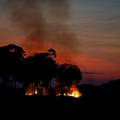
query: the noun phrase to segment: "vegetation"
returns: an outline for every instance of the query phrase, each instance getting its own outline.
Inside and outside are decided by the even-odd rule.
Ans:
[[[54,49],[50,49],[45,53],[38,53],[32,56],[30,56],[26,58],[25,56],[25,52],[21,47],[11,44],[11,45],[0,47],[0,96],[11,96],[7,98],[9,98],[9,102],[8,101],[5,103],[11,109],[13,106],[13,104],[18,107],[18,102],[16,105],[14,101],[19,101],[16,99],[12,99],[12,95],[15,96],[24,96],[26,92],[27,89],[31,89],[27,91],[27,95],[33,95],[32,97],[38,98],[33,102],[25,101],[24,102],[23,107],[26,106],[29,108],[29,106],[36,106],[42,110],[45,108],[45,114],[47,109],[49,114],[49,111],[50,113],[52,107],[52,111],[56,112],[56,111],[61,114],[64,113],[75,112],[75,116],[77,112],[81,113],[77,115],[82,115],[82,113],[89,113],[94,111],[95,112],[99,110],[98,115],[100,114],[101,116],[101,110],[102,108],[102,113],[108,111],[108,109],[111,113],[119,108],[119,98],[120,84],[120,80],[115,80],[108,83],[100,86],[84,85],[77,86],[77,87],[80,91],[82,93],[82,97],[80,99],[76,99],[71,97],[60,97],[62,96],[66,96],[66,95],[70,96],[73,94],[69,95],[71,89],[78,90],[73,86],[76,85],[82,78],[82,74],[80,69],[77,65],[67,64],[57,64],[56,59],[55,61],[56,56],[56,52]],[[58,97],[52,97],[53,95],[56,96],[58,91],[59,92]],[[22,87],[18,88],[18,84],[21,84],[22,82]],[[19,104],[19,108],[21,107],[22,108],[20,104]],[[1,101],[3,98],[5,97],[1,97]],[[38,96],[39,94],[39,97],[35,97]],[[58,112],[59,109],[60,112]],[[46,94],[43,93],[45,92]],[[110,108],[113,107],[112,109]]]
[[[46,53],[36,53],[35,55],[27,57],[26,59],[25,55],[25,51],[19,46],[13,45],[15,44],[11,44],[7,46],[0,47],[0,76],[2,80],[0,87],[4,89],[4,90],[13,88],[16,89],[17,89],[16,82],[19,82],[23,84],[21,91],[24,95],[26,90],[29,86],[31,84],[33,85],[32,88],[34,91],[33,95],[34,93],[35,95],[35,89],[39,90],[38,89],[39,87],[43,87],[47,88],[49,93],[52,94],[56,92],[52,89],[51,88],[49,83],[50,83],[52,79],[56,78],[57,82],[59,82],[59,86],[61,90],[61,95],[63,95],[63,89],[66,85],[68,88],[71,84],[72,86],[73,81],[77,81],[76,82],[82,78],[81,72],[77,65],[67,64],[63,64],[61,65],[56,63],[56,59],[55,61],[56,56],[56,52],[53,48],[49,49]]]

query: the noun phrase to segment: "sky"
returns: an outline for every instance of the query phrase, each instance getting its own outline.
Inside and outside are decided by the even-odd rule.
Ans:
[[[99,81],[98,83],[108,80],[112,79],[116,79],[120,78],[120,0],[58,0],[0,0],[0,45],[4,45],[12,43],[22,46],[26,50],[26,54],[29,55],[39,51],[46,51],[51,47],[55,49],[57,53],[57,63],[68,63],[77,64],[80,68],[83,73],[83,79],[90,82],[95,81]]]

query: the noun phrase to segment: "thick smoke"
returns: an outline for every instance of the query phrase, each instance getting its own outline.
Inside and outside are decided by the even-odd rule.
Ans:
[[[6,0],[7,10],[8,8],[9,13],[11,16],[11,20],[20,31],[24,33],[26,39],[24,40],[23,44],[28,44],[29,42],[31,46],[34,44],[36,48],[40,47],[41,46],[46,47],[48,43],[54,43],[63,46],[67,48],[74,49],[76,44],[76,40],[74,34],[70,31],[72,31],[70,25],[68,24],[70,19],[70,14],[69,5],[67,0]]]
[[[30,42],[31,44],[31,42],[35,43],[39,41],[41,42],[39,43],[43,45],[44,39],[42,38],[44,38],[46,23],[44,18],[43,15],[42,10],[40,5],[39,7],[39,0],[7,0],[7,4],[6,4],[8,8],[9,14],[11,14],[11,19],[13,23],[14,21],[15,26],[19,28],[24,34],[26,38],[26,40],[22,43]]]

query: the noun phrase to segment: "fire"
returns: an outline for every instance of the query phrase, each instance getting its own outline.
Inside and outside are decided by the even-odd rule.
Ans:
[[[66,93],[65,91],[63,95],[66,96],[68,96],[76,98],[80,98],[82,96],[82,92],[81,94],[80,92],[76,85],[74,84],[69,88],[67,88]],[[60,91],[58,89],[57,92],[56,96],[61,96]]]
[[[37,96],[38,92],[37,89],[35,89],[35,93]]]
[[[45,88],[34,88],[32,84],[30,84],[27,89],[25,95],[29,96],[36,95],[48,96],[49,94],[47,89]],[[82,95],[82,93],[80,93],[79,89],[78,89],[76,84],[74,84],[69,87],[64,87],[64,94],[62,95],[67,96],[68,96],[76,98],[80,98]],[[58,89],[57,88],[56,93],[57,91],[56,96],[61,96],[61,91],[62,90]]]
[[[71,94],[72,97],[79,98],[81,95],[82,94],[78,91],[73,91]]]
[[[34,94],[31,92],[26,92],[25,95],[28,96],[32,96]]]
[[[26,91],[25,95],[27,96],[31,96],[35,93],[34,92],[31,86],[26,90]]]
[[[61,94],[59,93],[57,93],[56,96],[61,96]]]
[[[82,92],[81,94],[80,92],[76,85],[72,85],[69,90],[69,92],[65,93],[64,92],[64,96],[69,96],[73,97],[78,98],[82,96]]]
[[[48,88],[44,87],[40,87],[39,85],[39,87],[35,87],[33,83],[31,83],[27,86],[26,90],[25,95],[28,96],[40,95],[41,96],[48,96],[49,95],[49,91]]]
[[[37,95],[38,94],[38,90],[36,88],[35,91],[30,89],[26,91],[25,95],[30,96],[35,95],[33,94]]]
[[[33,83],[29,84],[27,89],[26,90],[25,95],[28,96],[37,95],[38,93],[38,92],[37,88],[35,88]]]

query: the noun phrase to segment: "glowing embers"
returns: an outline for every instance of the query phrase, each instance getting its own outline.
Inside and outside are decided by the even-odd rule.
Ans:
[[[34,84],[29,84],[26,90],[25,94],[26,96],[30,96],[38,94],[38,90],[34,87]]]
[[[38,92],[37,89],[35,89],[35,93],[37,96]]]
[[[79,90],[76,84],[74,84],[69,87],[63,86],[65,87],[60,87],[60,86],[54,89],[55,95],[58,96],[63,96],[70,97],[79,98],[83,95],[82,94]],[[36,95],[43,96],[50,96],[51,94],[50,93],[50,89],[47,89],[49,88],[38,86],[36,88],[34,83],[30,83],[27,87],[25,94],[27,96],[32,96]]]
[[[28,96],[37,95],[38,93],[38,92],[36,88],[34,92],[34,90],[32,91],[33,90],[29,90],[24,94]]]
[[[35,87],[34,83],[32,83],[28,85],[25,93],[26,96],[32,96],[36,95],[43,96],[48,96],[49,95],[48,90],[46,87],[43,87],[39,86]]]

